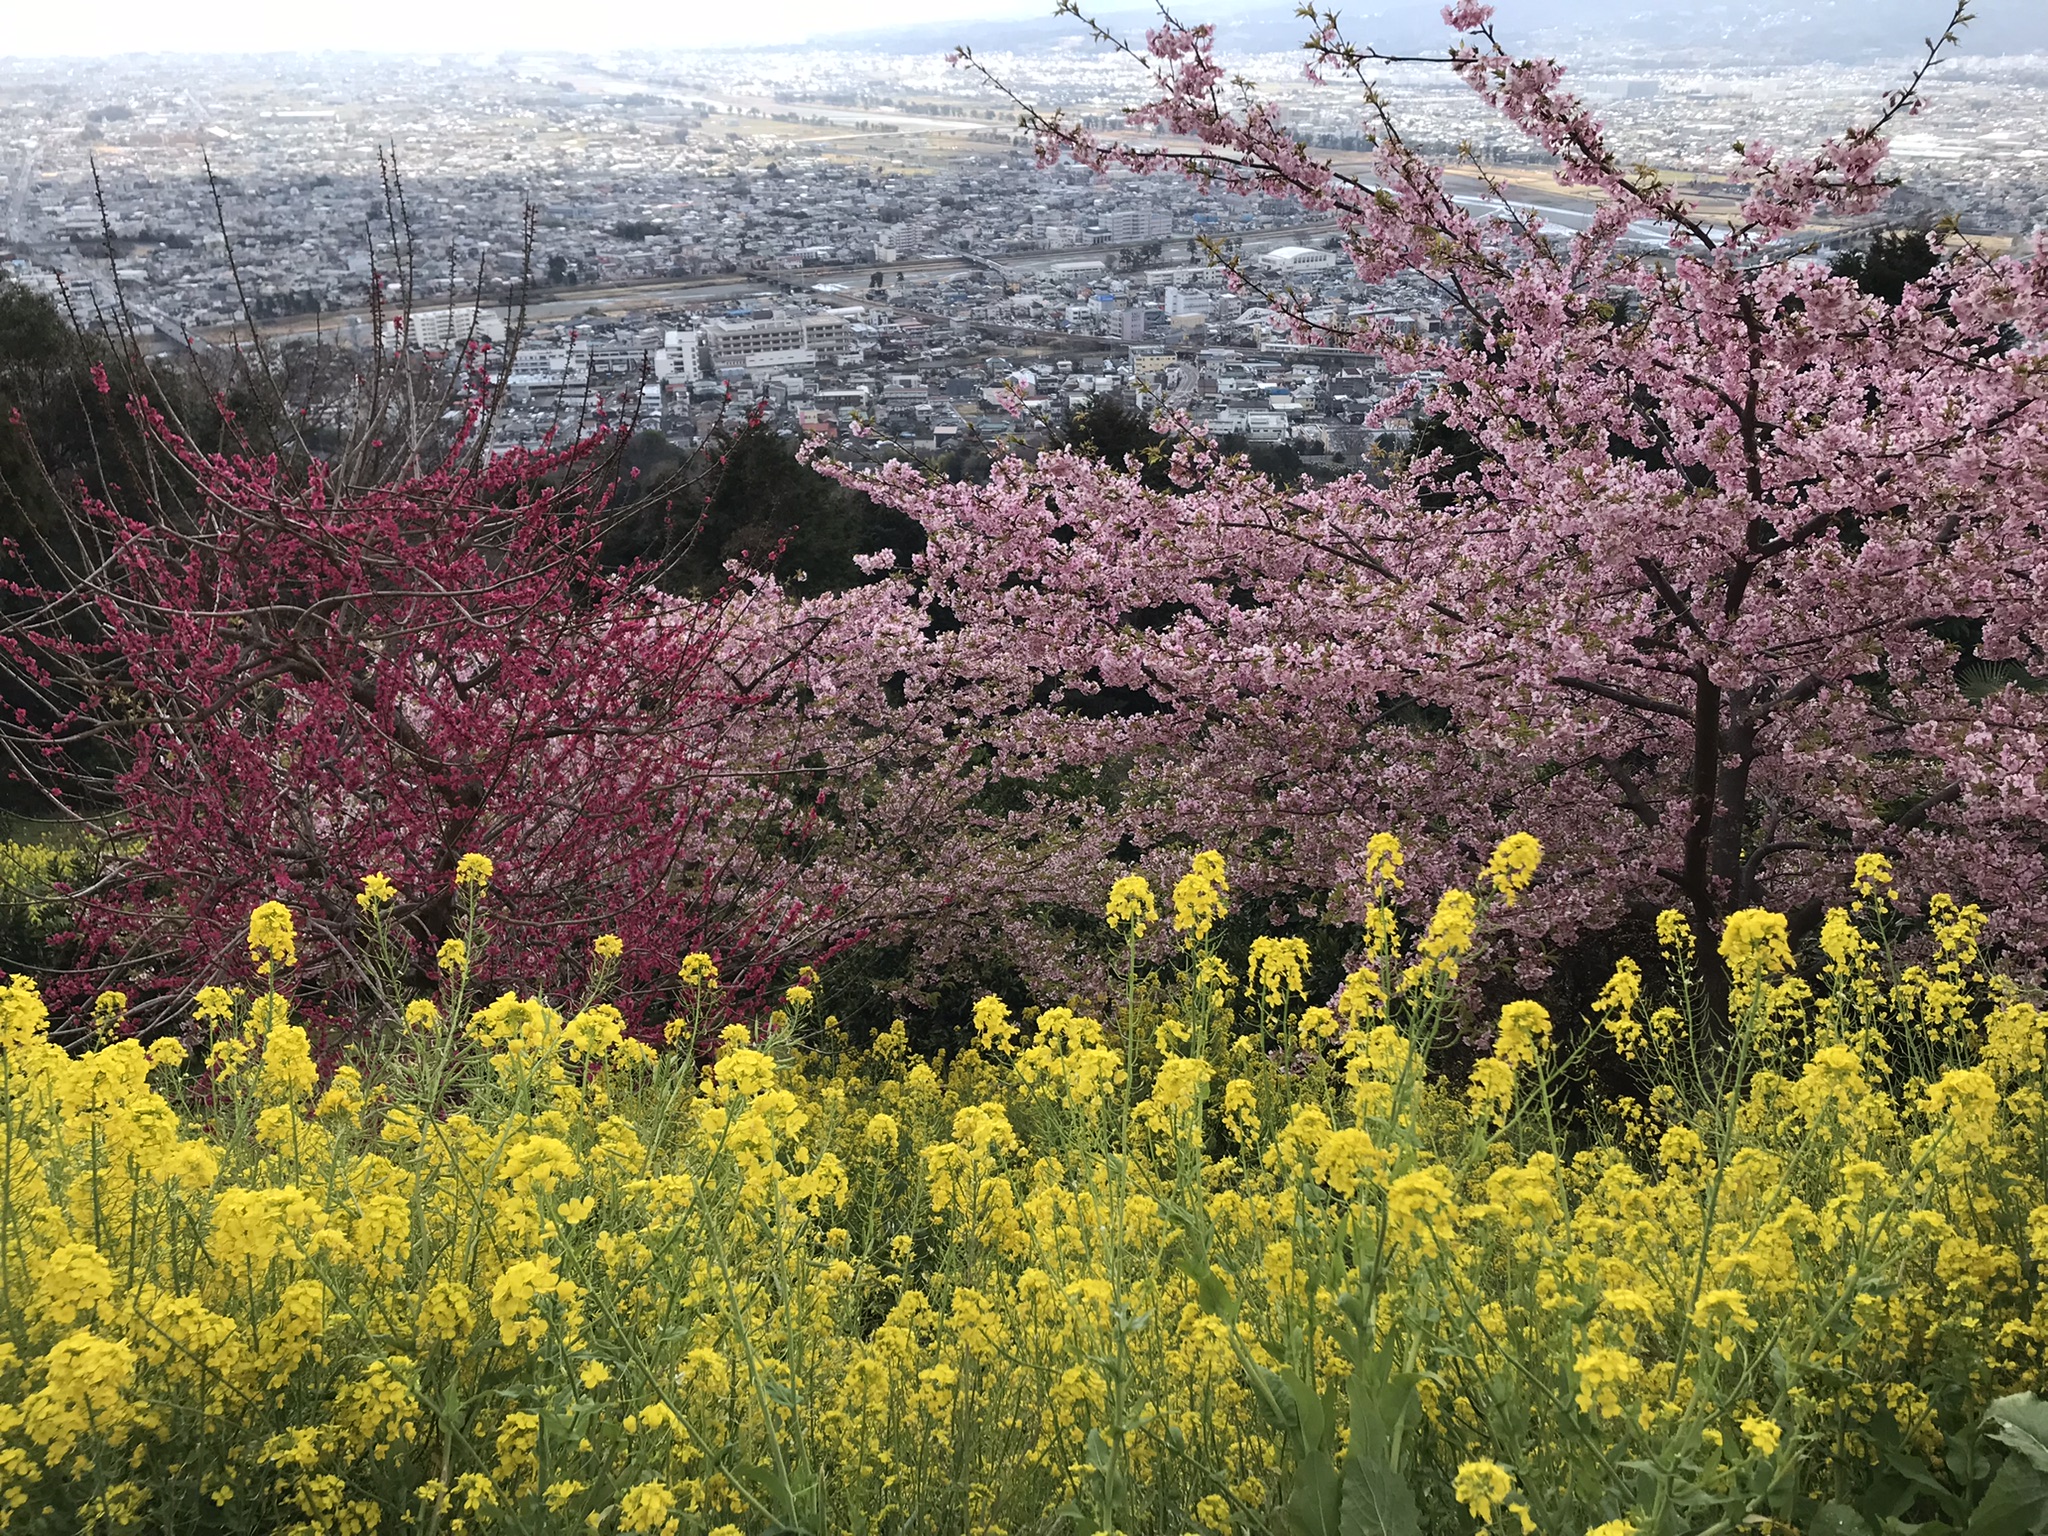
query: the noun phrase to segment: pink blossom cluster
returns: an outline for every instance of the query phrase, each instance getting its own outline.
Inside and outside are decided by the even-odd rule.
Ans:
[[[1475,160],[1458,169],[1494,187],[1493,217],[1450,195],[1443,169],[1410,148],[1371,75],[1387,56],[1345,43],[1331,15],[1306,45],[1317,78],[1355,77],[1376,151],[1369,179],[1321,161],[1248,82],[1227,80],[1208,30],[1168,24],[1131,51],[1154,91],[1129,120],[1158,133],[1130,139],[1033,114],[1042,158],[1176,175],[1335,216],[1361,279],[1420,273],[1446,300],[1449,334],[1410,338],[1355,321],[1339,337],[1411,378],[1380,419],[1423,407],[1475,448],[1476,468],[1426,453],[1317,487],[1272,485],[1196,438],[1182,443],[1171,493],[1065,452],[1001,463],[986,486],[936,486],[898,465],[861,483],[923,521],[932,536],[912,583],[1049,694],[1112,690],[1144,707],[1062,722],[1077,761],[1127,763],[1120,812],[1140,846],[1216,841],[1271,889],[1341,886],[1371,832],[1391,826],[1422,852],[1419,890],[1460,872],[1505,829],[1534,830],[1550,849],[1549,895],[1523,919],[1556,939],[1676,900],[1709,925],[1730,909],[1768,902],[1816,919],[1861,849],[1893,853],[1911,890],[1949,889],[1996,906],[2008,941],[2038,949],[2048,928],[2048,778],[2043,775],[2048,473],[2048,268],[2039,243],[1995,260],[1961,242],[1895,306],[1833,276],[1788,237],[1816,218],[1868,214],[1886,196],[1884,126],[1917,109],[1924,68],[1865,124],[1805,154],[1738,145],[1739,210],[1712,218],[1648,167],[1626,165],[1555,62],[1514,58],[1498,43],[1488,7],[1461,3],[1445,13],[1460,38],[1440,59],[1596,200],[1585,231],[1547,229]],[[1273,293],[1304,339],[1332,340],[1299,295]],[[1669,236],[1661,248],[1639,249],[1645,224]]]

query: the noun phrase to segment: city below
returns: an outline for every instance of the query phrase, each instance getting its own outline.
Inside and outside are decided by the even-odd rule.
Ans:
[[[622,415],[685,446],[746,411],[790,434],[873,434],[925,452],[971,437],[1033,442],[1094,399],[1181,410],[1220,436],[1292,445],[1308,463],[1355,464],[1399,418],[1366,420],[1397,383],[1375,356],[1303,344],[1271,300],[1284,293],[1334,329],[1361,315],[1425,333],[1445,325],[1438,295],[1419,282],[1361,283],[1342,254],[1335,226],[1286,199],[1239,199],[1182,181],[1037,164],[1013,103],[933,50],[902,45],[644,55],[130,57],[89,61],[0,59],[0,273],[59,295],[83,324],[128,323],[151,350],[406,346],[444,355],[472,345],[504,392],[497,442],[529,446]],[[1627,149],[1712,203],[1731,196],[1735,139],[1812,143],[1869,114],[1909,68],[1913,36],[1883,58],[1742,64],[1715,50],[1624,48],[1582,63],[1574,77]],[[1964,234],[1997,249],[2048,221],[2048,54],[1965,54],[1937,75],[1931,110],[1892,140],[1903,188],[1884,218],[1903,224],[1953,217]],[[1393,67],[1387,90],[1413,141],[1446,157],[1465,144],[1510,185],[1522,211],[1569,230],[1590,213],[1446,73]],[[1114,58],[1078,39],[983,56],[1018,98],[1107,126],[1136,91]],[[1235,59],[1321,151],[1363,168],[1356,96],[1303,80],[1298,56],[1266,51]],[[1825,261],[1826,244],[1786,253]],[[1247,281],[1225,282],[1225,252]]]

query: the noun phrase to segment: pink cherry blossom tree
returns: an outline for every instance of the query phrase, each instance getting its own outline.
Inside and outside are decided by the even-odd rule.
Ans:
[[[1374,74],[1390,61],[1316,16],[1309,71],[1357,86],[1374,148],[1368,169],[1341,170],[1310,152],[1277,109],[1222,67],[1209,28],[1168,22],[1125,51],[1150,88],[1122,138],[1025,108],[1043,159],[1187,176],[1234,193],[1283,196],[1335,221],[1362,280],[1420,275],[1443,298],[1449,334],[1409,336],[1370,321],[1313,321],[1306,296],[1267,292],[1303,339],[1377,352],[1408,379],[1380,419],[1424,407],[1474,446],[1467,468],[1436,452],[1319,487],[1272,485],[1190,434],[1175,454],[1173,491],[1146,490],[1134,472],[1060,452],[1000,462],[986,486],[938,485],[897,464],[860,483],[923,521],[931,542],[905,583],[964,626],[944,639],[951,666],[999,668],[1036,699],[1094,701],[1034,721],[1074,763],[1118,764],[1117,830],[1147,847],[1221,841],[1248,878],[1274,889],[1340,884],[1371,831],[1392,825],[1419,850],[1418,890],[1465,869],[1504,828],[1533,829],[1551,849],[1549,896],[1528,910],[1556,938],[1677,900],[1710,925],[1732,908],[1770,902],[1815,918],[1859,849],[1895,854],[1911,889],[1947,888],[1997,907],[2008,940],[2038,948],[2048,884],[2048,741],[2039,694],[2048,467],[2048,264],[2038,243],[1994,260],[1964,243],[1893,306],[1828,273],[1798,237],[1815,220],[1870,216],[1886,196],[1885,132],[1912,111],[1953,27],[1871,121],[1809,151],[1738,145],[1740,203],[1716,213],[1618,151],[1555,63],[1513,56],[1483,6],[1462,2],[1444,14],[1457,39],[1438,61],[1544,150],[1593,209],[1582,230],[1549,227],[1474,157],[1460,168],[1478,198],[1408,144]]]

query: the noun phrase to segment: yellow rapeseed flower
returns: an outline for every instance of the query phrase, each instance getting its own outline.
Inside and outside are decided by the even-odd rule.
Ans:
[[[1260,936],[1253,940],[1248,960],[1247,987],[1260,990],[1268,1007],[1280,1007],[1289,995],[1306,998],[1305,978],[1309,955],[1306,942],[1300,938]]]
[[[1144,876],[1133,874],[1121,877],[1114,882],[1106,906],[1106,915],[1109,926],[1134,941],[1143,937],[1158,920],[1158,911],[1152,890]]]
[[[1622,1413],[1621,1392],[1641,1376],[1641,1363],[1629,1353],[1613,1347],[1597,1347],[1577,1356],[1573,1368],[1579,1383],[1575,1400],[1581,1412],[1609,1420],[1618,1418]]]
[[[1399,873],[1404,864],[1404,856],[1400,839],[1391,832],[1382,831],[1374,834],[1368,843],[1364,864],[1364,881],[1376,898],[1382,888],[1403,889],[1403,882]]]
[[[985,1052],[1007,1054],[1014,1051],[1018,1032],[1010,1017],[1010,1009],[998,998],[990,994],[978,1000],[974,1006],[972,1020],[977,1046]]]
[[[0,978],[0,1206],[10,1274],[0,1314],[0,1527],[141,1530],[190,1504],[336,1535],[421,1527],[740,1536],[763,1489],[728,1475],[768,1464],[793,1402],[836,1489],[817,1519],[904,1507],[934,1470],[956,1481],[958,1530],[980,1536],[1045,1524],[1090,1481],[1088,1436],[1131,1400],[1203,1456],[1129,1459],[1124,1508],[1180,1511],[1169,1535],[1237,1536],[1284,1521],[1268,1419],[1247,1388],[1249,1365],[1297,1373],[1300,1399],[1340,1397],[1352,1360],[1299,1330],[1363,1281],[1383,1299],[1360,1316],[1417,1382],[1406,1475],[1420,1505],[1487,1536],[1535,1536],[1524,1478],[1543,1487],[1544,1536],[1635,1536],[1628,1468],[1704,1451],[1723,1475],[1689,1484],[1693,1523],[1740,1522],[1779,1461],[1806,1456],[1814,1485],[1857,1486],[1859,1448],[1889,1436],[1931,1459],[1991,1400],[2037,1383],[2048,1199],[2037,1173],[2048,1021],[2024,984],[1991,975],[1981,912],[1931,900],[1926,956],[1894,977],[1874,926],[1831,913],[1851,973],[1814,990],[1791,975],[1756,974],[1764,1053],[1714,1053],[1728,1075],[1701,1079],[1648,962],[1618,964],[1591,1010],[1612,1034],[1626,1015],[1660,1060],[1556,1133],[1550,1017],[1530,1001],[1501,1010],[1497,1049],[1463,1071],[1471,1034],[1434,970],[1497,890],[1489,879],[1441,928],[1426,990],[1405,991],[1391,906],[1365,913],[1367,970],[1330,1007],[1306,1007],[1304,956],[1268,942],[1240,985],[1208,937],[1105,1018],[1088,1017],[1083,988],[1041,1013],[981,1001],[975,1051],[922,1051],[900,1020],[859,1049],[837,1027],[789,1032],[813,973],[742,1020],[692,997],[687,1028],[718,1051],[647,1063],[617,1007],[508,991],[452,1027],[422,998],[399,1030],[362,1018],[364,1054],[324,1077],[285,997],[213,990],[196,1000],[215,1075],[192,1092],[173,1075],[178,1041],[92,1043],[74,1019],[59,1040],[33,982]],[[1278,997],[1300,1016],[1268,1055],[1228,1012]],[[474,1453],[441,1471],[444,1442]]]
[[[65,1462],[79,1442],[94,1434],[117,1440],[135,1416],[137,1406],[128,1399],[137,1366],[135,1351],[125,1342],[80,1329],[59,1340],[41,1360],[43,1387],[28,1397],[15,1420],[33,1441],[45,1448],[47,1462],[54,1467]]]
[[[302,1027],[291,1024],[279,1024],[269,1031],[263,1048],[261,1077],[265,1094],[271,1098],[294,1104],[309,1099],[317,1080],[317,1071],[312,1056],[309,1039]]]
[[[665,1484],[657,1481],[647,1481],[628,1490],[620,1500],[620,1531],[637,1536],[641,1533],[654,1533],[662,1530],[677,1502],[674,1494]]]
[[[1226,1083],[1223,1106],[1223,1118],[1227,1131],[1242,1145],[1258,1139],[1261,1128],[1261,1119],[1258,1110],[1258,1091],[1251,1082],[1242,1078],[1235,1078]]]
[[[1642,973],[1636,961],[1624,955],[1618,961],[1614,973],[1593,1002],[1593,1012],[1614,1041],[1617,1051],[1624,1059],[1633,1060],[1640,1048],[1643,1038],[1643,1027],[1637,1011],[1642,989]]]
[[[1453,1486],[1453,1495],[1481,1522],[1491,1525],[1496,1507],[1503,1505],[1513,1492],[1514,1484],[1511,1474],[1493,1460],[1465,1460],[1458,1467]]]
[[[1350,1200],[1364,1181],[1384,1175],[1392,1160],[1391,1155],[1375,1143],[1370,1133],[1358,1127],[1345,1127],[1332,1132],[1317,1151],[1314,1166],[1316,1177],[1342,1199]]]
[[[1506,837],[1495,848],[1482,874],[1491,885],[1504,906],[1513,907],[1520,895],[1528,890],[1541,863],[1541,846],[1536,838],[1524,831]]]
[[[1216,922],[1227,915],[1228,908],[1224,898],[1229,889],[1223,858],[1218,851],[1212,849],[1194,855],[1189,872],[1176,883],[1173,896],[1175,930],[1193,940],[1206,939]]]
[[[579,1289],[572,1281],[559,1277],[555,1255],[545,1253],[509,1265],[494,1283],[489,1305],[491,1316],[498,1322],[500,1343],[509,1348],[522,1344],[536,1348],[548,1331],[548,1321],[534,1310],[541,1301],[554,1297],[566,1305],[575,1301]]]
[[[480,853],[470,852],[462,855],[457,863],[454,879],[456,888],[470,890],[481,894],[495,874],[494,862],[487,856]]]
[[[232,1022],[235,1010],[235,996],[226,989],[218,986],[205,986],[195,994],[193,1018],[197,1021],[211,1026]]]
[[[270,976],[278,963],[288,967],[297,965],[295,926],[291,912],[282,902],[266,901],[253,910],[249,918],[248,941],[252,961],[256,962],[259,975]]]
[[[1356,1030],[1385,1015],[1389,1000],[1378,971],[1368,966],[1349,972],[1338,994],[1336,1011],[1351,1028]]]
[[[93,1317],[114,1294],[114,1276],[99,1248],[87,1242],[62,1244],[49,1254],[35,1283],[34,1312],[44,1323],[69,1329],[83,1315]]]
[[[1688,960],[1693,952],[1693,935],[1691,927],[1685,915],[1675,909],[1667,908],[1659,912],[1656,922],[1658,944],[1662,950]]]
[[[1867,947],[1865,941],[1844,909],[1838,907],[1828,909],[1821,929],[1820,947],[1836,968],[1846,974],[1852,969]]]
[[[1454,980],[1458,975],[1458,960],[1470,950],[1474,941],[1478,904],[1470,891],[1451,887],[1442,894],[1427,931],[1419,947],[1425,962],[1416,969],[1425,975],[1433,969]]]
[[[1750,907],[1733,913],[1726,920],[1719,952],[1738,984],[1748,984],[1766,975],[1777,974],[1790,969],[1793,963],[1789,942],[1787,920],[1784,915]]]
[[[1865,902],[1873,903],[1881,911],[1889,899],[1893,876],[1889,860],[1881,853],[1867,852],[1856,857],[1852,887],[1860,899],[1858,906]]]
[[[1467,1087],[1467,1100],[1474,1118],[1490,1120],[1497,1125],[1504,1122],[1512,1104],[1514,1085],[1514,1068],[1511,1062],[1496,1055],[1479,1059],[1474,1065]]]
[[[1547,1010],[1540,1004],[1531,1000],[1518,1000],[1503,1006],[1498,1023],[1493,1055],[1502,1061],[1518,1065],[1534,1065],[1542,1052],[1548,1048],[1551,1036],[1551,1021]]]

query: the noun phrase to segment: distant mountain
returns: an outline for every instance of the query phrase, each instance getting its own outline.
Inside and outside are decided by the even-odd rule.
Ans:
[[[1908,55],[1949,18],[1950,6],[1942,0],[1714,0],[1690,6],[1669,0],[1499,0],[1495,25],[1510,49],[1553,53],[1583,65],[1619,55],[1639,64],[1665,55],[1676,61],[1738,60],[1759,64],[1855,61]],[[1074,22],[1046,17],[1022,20],[973,20],[864,31],[811,40],[811,45],[923,52],[967,43],[980,52],[1028,52],[1085,46],[1085,36]],[[1388,51],[1439,50],[1448,35],[1440,20],[1441,0],[1366,0],[1341,12],[1346,36]],[[1176,5],[1177,15],[1216,22],[1224,47],[1235,54],[1286,51],[1299,46],[1305,28],[1285,0],[1248,4],[1224,0],[1212,6]],[[1977,19],[1963,33],[1963,54],[1975,56],[2048,53],[2048,0],[1980,0]],[[1121,10],[1101,12],[1104,23],[1134,36],[1156,22],[1155,12]]]

